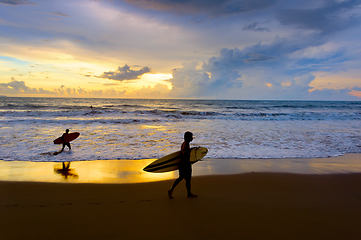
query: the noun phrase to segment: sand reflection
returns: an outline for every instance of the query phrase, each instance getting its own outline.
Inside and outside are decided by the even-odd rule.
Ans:
[[[151,182],[173,179],[178,177],[178,171],[163,173],[151,173],[141,170],[155,159],[147,159],[145,160],[105,160],[70,162],[59,163],[49,162],[0,161],[0,181],[21,181],[44,182],[88,183],[128,183]],[[294,159],[205,159],[193,165],[193,176],[224,174],[233,174],[253,172],[277,172],[307,174],[318,174],[341,173],[361,172],[361,154],[346,154],[346,156],[326,158]]]
[[[63,162],[61,168],[57,167],[54,167],[54,172],[61,175],[64,179],[68,179],[68,177],[77,178],[79,177],[79,175],[75,173],[73,169],[70,169],[70,162]]]

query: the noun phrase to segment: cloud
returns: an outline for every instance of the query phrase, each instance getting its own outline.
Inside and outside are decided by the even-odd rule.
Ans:
[[[301,28],[308,29],[317,30],[325,34],[332,33],[338,31],[343,30],[352,26],[359,25],[361,18],[354,14],[350,14],[350,12],[361,5],[360,0],[351,0],[339,1],[329,0],[325,1],[325,5],[319,8],[313,9],[285,9],[280,11],[276,14],[276,18],[281,24],[286,25],[292,25]]]
[[[337,48],[333,49],[336,54],[329,53],[322,58],[322,56],[307,54],[303,56],[295,53],[304,50],[308,52],[311,44],[303,39],[296,39],[276,38],[272,42],[264,43],[257,43],[242,49],[234,48],[235,49],[224,48],[220,51],[218,56],[211,57],[199,67],[198,62],[194,61],[189,63],[184,63],[182,68],[173,70],[173,79],[168,80],[174,85],[169,96],[183,96],[189,98],[214,98],[237,99],[289,99],[298,100],[302,99],[315,100],[360,100],[356,96],[352,96],[352,91],[358,91],[360,88],[356,86],[352,88],[336,89],[315,89],[309,85],[315,78],[313,72],[322,69],[337,72],[337,67],[344,68],[335,63],[347,60],[347,56],[346,49],[341,50]],[[322,49],[322,42],[314,42],[315,48],[319,45]]]
[[[96,77],[101,78],[106,78],[108,79],[120,81],[129,80],[139,79],[142,75],[151,71],[152,70],[148,67],[143,67],[142,69],[138,70],[133,70],[126,64],[122,67],[117,67],[119,68],[115,71],[104,72],[102,75]]]
[[[26,0],[0,0],[0,4],[11,6],[18,6],[31,5],[35,5],[35,4]]]
[[[107,86],[117,86],[120,84],[116,83],[105,83],[102,85]]]
[[[313,91],[309,94],[309,98],[313,100],[331,100],[335,101],[352,100],[360,100],[360,98],[351,95],[352,92],[353,91],[348,88],[343,88],[345,89],[327,89],[317,90],[317,89]]]
[[[125,90],[120,91],[113,88],[104,90],[87,90],[83,88],[80,87],[76,88],[70,88],[63,85],[59,88],[53,90],[60,96],[75,97],[123,97],[126,92]]]
[[[12,81],[8,83],[0,83],[0,93],[3,94],[11,95],[18,94],[54,94],[54,92],[49,91],[42,88],[37,89],[35,88],[31,88],[27,86],[26,86],[24,81],[18,81],[14,79],[16,78],[12,78]]]
[[[217,68],[210,69],[210,72],[207,72],[204,68],[200,69],[197,69],[198,62],[194,61],[189,63],[184,63],[182,68],[174,69],[172,74],[173,78],[168,80],[172,83],[173,88],[168,95],[173,97],[196,98],[212,98],[216,95],[222,93],[222,91],[226,91],[227,89],[235,87],[239,87],[243,84],[237,79],[241,77],[236,70]]]
[[[275,4],[279,0],[194,0],[190,1],[178,0],[127,0],[125,1],[146,9],[152,9],[162,11],[174,11],[182,13],[207,14],[211,16],[230,15],[238,14],[265,9]]]
[[[356,87],[356,86],[352,88],[352,90],[359,91],[361,91],[361,87]]]
[[[136,91],[130,95],[131,97],[146,98],[167,98],[169,97],[168,92],[169,94],[169,90],[166,84],[163,84],[159,83],[152,87],[152,86],[145,87],[144,85],[141,89],[140,89]]]
[[[265,55],[261,53],[251,53],[247,55],[249,56],[249,58],[242,60],[246,63],[254,63],[258,62],[269,61],[274,59],[277,57]]]
[[[12,77],[12,81],[7,83],[0,83],[0,94],[10,96],[31,96],[38,95],[53,97],[60,97],[58,96],[65,97],[124,97],[126,92],[124,89],[120,91],[113,88],[109,89],[101,90],[87,90],[83,88],[79,87],[75,88],[65,87],[67,86],[62,85],[58,88],[54,89],[50,91],[42,88],[32,88],[27,86],[24,81],[18,81],[13,78]]]
[[[184,63],[182,68],[174,69],[172,73],[173,78],[168,80],[172,83],[172,89],[170,92],[170,96],[177,98],[178,97],[185,98],[189,98],[207,96],[208,94],[206,87],[209,84],[210,78],[208,73],[201,69],[197,71],[196,67],[198,63],[194,61],[189,63]]]
[[[251,31],[262,32],[267,31],[265,32],[270,32],[269,28],[265,27],[266,28],[258,27],[257,28],[258,23],[251,23],[253,24],[244,25],[244,28],[243,26],[242,30]]]
[[[55,12],[49,13],[47,14],[57,16],[64,17],[71,17],[71,16],[61,12],[57,11]]]

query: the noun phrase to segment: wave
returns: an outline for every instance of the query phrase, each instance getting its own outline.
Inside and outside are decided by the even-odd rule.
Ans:
[[[293,111],[285,112],[269,111],[257,111],[237,112],[227,111],[229,112],[201,111],[164,110],[158,109],[129,111],[121,110],[85,110],[79,110],[26,110],[0,111],[0,118],[9,119],[26,119],[31,118],[48,119],[69,118],[82,120],[84,118],[89,120],[114,119],[124,118],[135,119],[139,118],[141,116],[142,119],[152,119],[156,117],[160,120],[171,119],[215,119],[238,120],[246,121],[273,120],[277,120],[281,121],[286,120],[361,120],[361,111]]]
[[[120,118],[125,119],[133,119],[135,123],[140,119],[145,119],[152,120],[156,118],[161,121],[176,121],[180,119],[216,119],[250,121],[276,121],[299,120],[361,120],[361,102],[311,101],[232,101],[204,100],[147,100],[125,99],[57,99],[25,98],[6,98],[0,105],[0,117],[2,121],[33,118],[40,119],[50,119],[69,118],[90,121],[115,121]]]

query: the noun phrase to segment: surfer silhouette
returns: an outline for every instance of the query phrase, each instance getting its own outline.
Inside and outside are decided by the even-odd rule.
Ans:
[[[69,129],[66,129],[65,133],[61,136],[62,141],[63,139],[62,148],[60,152],[62,152],[64,150],[65,146],[69,146],[68,147],[70,151],[71,149],[70,143],[65,141],[65,135],[66,137],[69,133]]]
[[[184,133],[184,141],[181,146],[181,161],[179,165],[179,176],[174,182],[170,190],[168,190],[168,194],[169,198],[173,198],[173,191],[177,185],[178,185],[181,180],[185,179],[186,183],[187,195],[189,197],[197,197],[197,195],[194,195],[191,191],[191,182],[192,168],[190,160],[190,153],[191,151],[189,143],[193,140],[193,133],[192,133],[188,131]]]

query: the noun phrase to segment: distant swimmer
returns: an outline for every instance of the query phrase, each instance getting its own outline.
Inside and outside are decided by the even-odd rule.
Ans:
[[[64,150],[65,146],[68,146],[69,150],[71,150],[71,147],[70,142],[68,142],[65,140],[69,134],[69,129],[66,129],[65,133],[61,136],[62,141],[63,140],[62,144],[62,148],[60,152],[62,152]]]
[[[189,144],[193,139],[193,135],[192,133],[187,131],[184,135],[184,141],[181,146],[181,161],[179,164],[179,175],[178,179],[176,179],[172,186],[170,190],[168,190],[168,194],[169,198],[173,198],[173,191],[177,185],[178,185],[181,180],[185,179],[186,181],[187,196],[190,197],[197,197],[197,195],[194,195],[191,191],[191,184],[192,166],[190,160],[190,155],[191,149]]]

